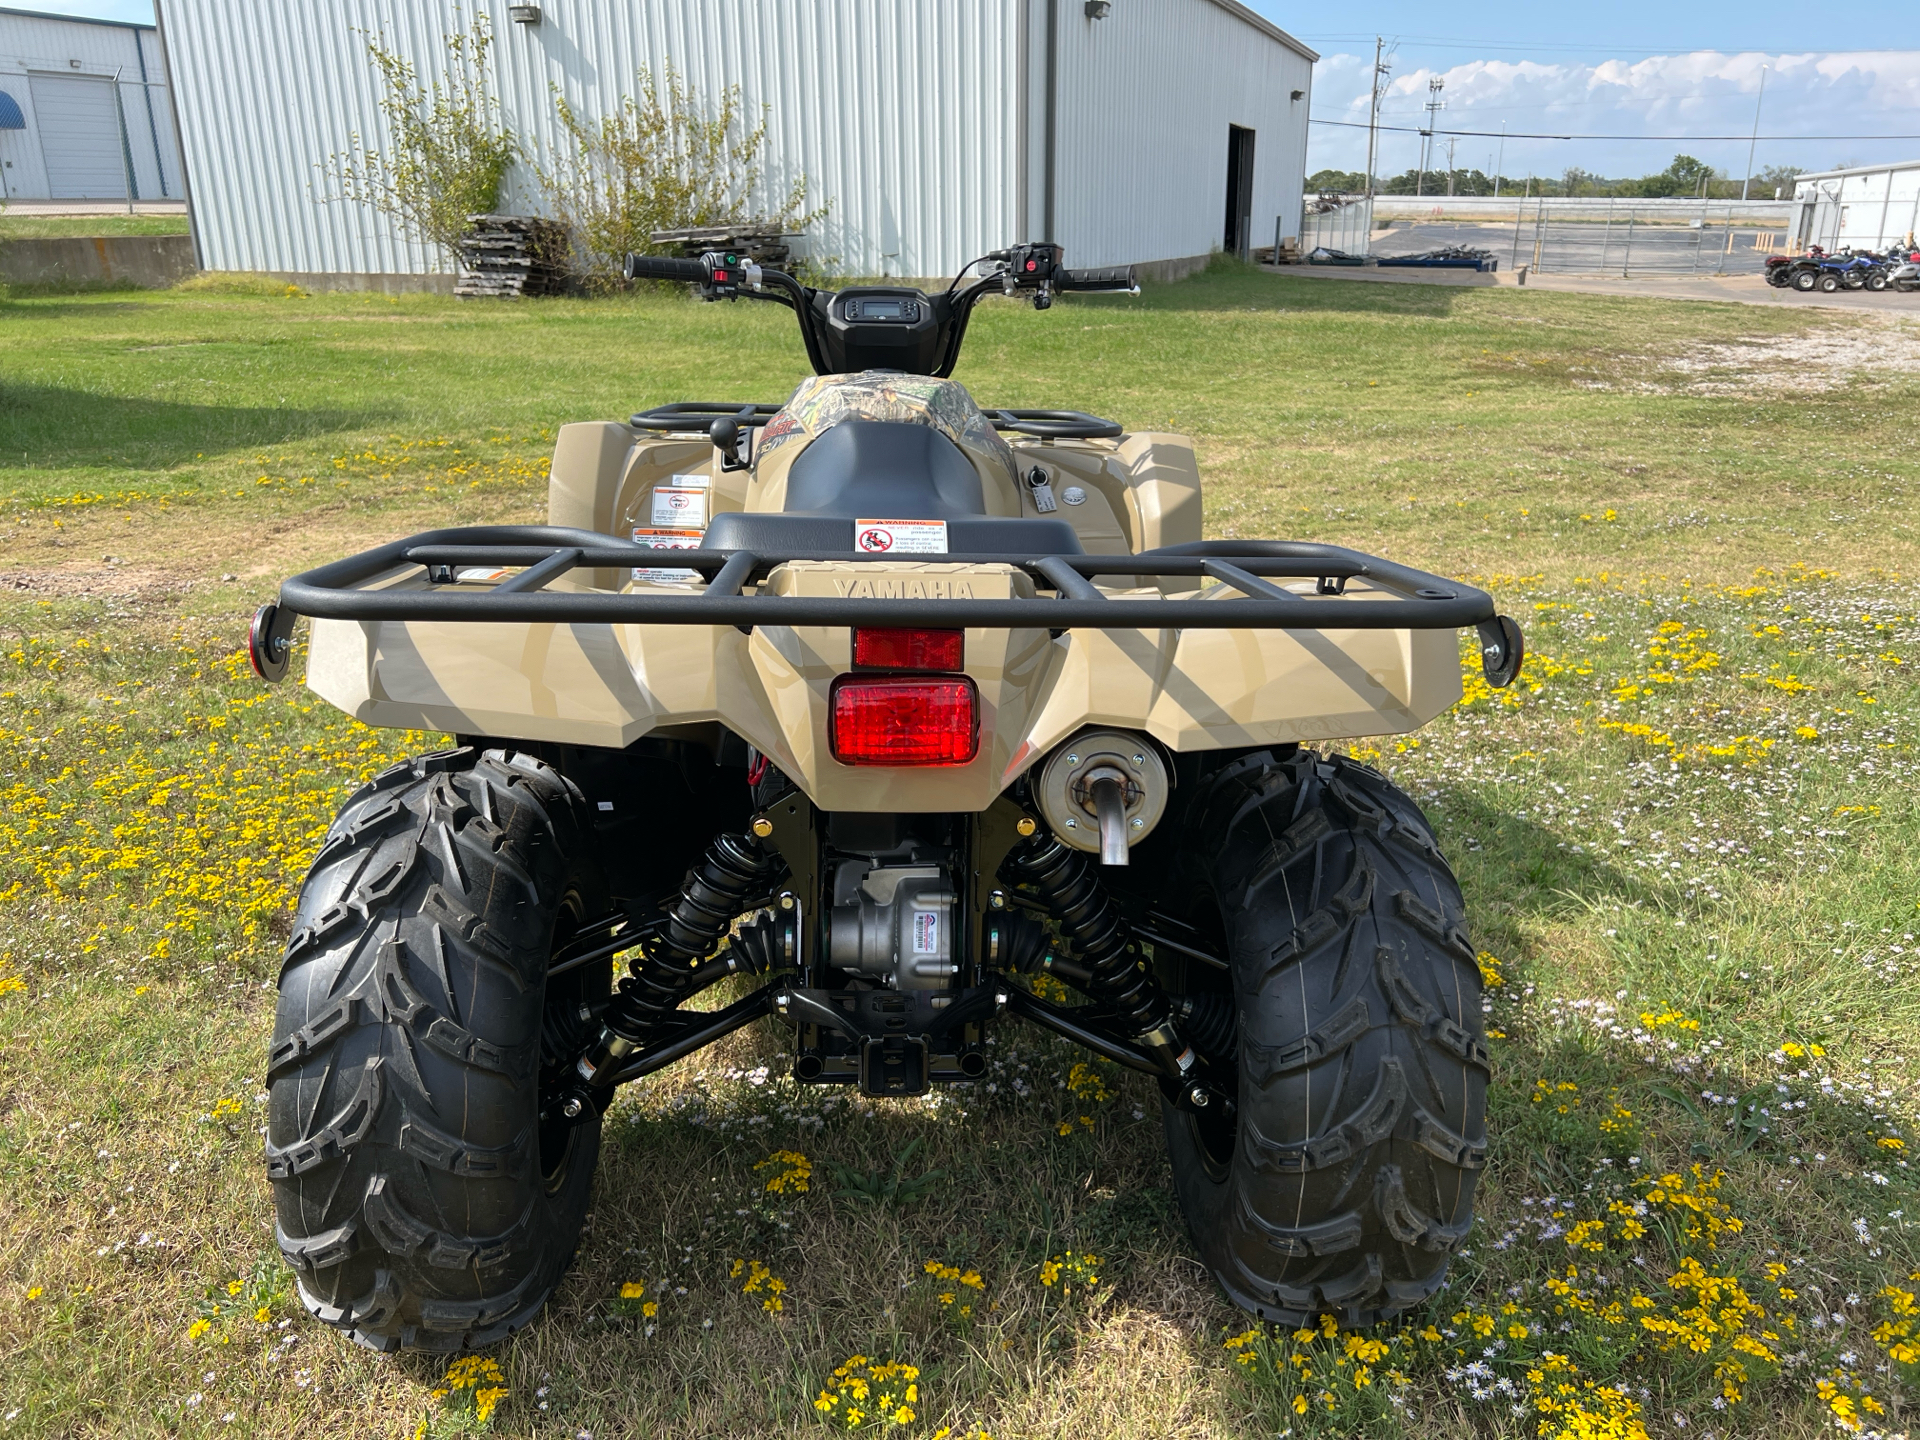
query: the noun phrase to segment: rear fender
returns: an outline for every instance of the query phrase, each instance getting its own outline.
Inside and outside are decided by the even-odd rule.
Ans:
[[[319,620],[313,623],[307,684],[323,698],[366,724],[618,749],[662,728],[719,722],[766,754],[820,806],[833,811],[979,812],[1052,747],[1087,725],[1144,731],[1175,752],[1406,732],[1437,716],[1461,697],[1461,668],[1456,633],[1448,630],[1119,630],[971,629],[965,636],[965,664],[981,695],[981,749],[973,763],[937,768],[844,767],[830,757],[826,702],[833,679],[851,669],[851,631],[843,627],[759,627],[749,636],[730,626]],[[986,599],[1031,593],[1031,580],[1011,566],[926,562],[882,566],[799,561],[776,570],[767,587],[794,594]]]

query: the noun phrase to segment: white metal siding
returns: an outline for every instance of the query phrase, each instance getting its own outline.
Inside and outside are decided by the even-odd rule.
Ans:
[[[358,133],[377,143],[384,130],[363,32],[379,32],[431,77],[447,34],[482,12],[493,22],[503,117],[537,156],[556,152],[555,88],[590,117],[616,108],[644,66],[658,75],[669,63],[706,98],[738,83],[750,113],[768,106],[768,179],[775,190],[804,171],[814,202],[833,206],[809,247],[848,274],[945,275],[986,250],[1039,235],[1046,50],[1035,21],[1047,0],[551,0],[539,27],[514,26],[500,0],[308,0],[159,0],[188,148],[197,232],[209,268],[376,274],[439,273],[448,263],[366,208],[331,202],[322,163]],[[1059,236],[1078,266],[1201,255],[1218,245],[1229,122],[1257,131],[1252,231],[1264,236],[1278,213],[1297,214],[1309,102],[1287,94],[1311,86],[1311,60],[1211,0],[1124,0],[1105,22],[1086,21],[1079,0],[1060,0]],[[540,210],[538,188],[524,165],[509,178],[504,207]]]
[[[1197,256],[1222,247],[1230,124],[1255,130],[1251,234],[1254,244],[1272,243],[1275,216],[1285,216],[1284,234],[1295,234],[1300,211],[1312,74],[1309,57],[1204,0],[1123,0],[1102,20],[1090,20],[1073,0],[1058,5],[1060,59],[1055,228],[1070,266],[1098,266]],[[1043,67],[1045,0],[1031,0],[1039,23],[1034,68]],[[1044,111],[1036,108],[1031,133],[1042,136]],[[1044,159],[1035,159],[1029,172],[1038,176]]]
[[[804,171],[814,203],[831,202],[831,216],[814,230],[813,250],[854,274],[936,275],[1015,238],[1017,32],[1014,0],[961,4],[948,0],[680,0],[672,5],[553,0],[537,28],[514,25],[504,0],[473,0],[458,11],[451,0],[283,0],[265,12],[249,0],[162,0],[163,21],[179,94],[198,233],[208,268],[350,273],[433,273],[446,262],[366,208],[331,202],[322,163],[358,133],[374,141],[385,132],[362,32],[378,32],[431,76],[445,36],[480,12],[492,19],[503,117],[536,154],[555,154],[558,127],[551,98],[554,88],[590,116],[617,108],[644,66],[658,76],[669,63],[709,100],[736,82],[751,115],[768,105],[768,180],[775,191]],[[540,209],[538,187],[523,165],[509,177],[507,208]]]
[[[34,98],[33,74],[70,80],[90,76],[101,88],[111,113],[112,91],[104,84],[118,71],[136,191],[139,199],[181,198],[180,167],[174,143],[168,91],[156,35],[151,29],[126,25],[0,12],[0,85],[23,106],[29,129],[0,135],[0,162],[11,162],[11,169],[0,169],[9,199],[73,198],[71,183],[56,192],[42,155],[50,144],[57,154],[70,152],[78,138],[64,133],[62,116],[74,107],[61,102],[48,135]],[[87,198],[124,198],[125,184],[120,156],[119,117],[113,119],[115,137],[107,153],[114,171],[110,189],[98,189],[96,160],[87,160]],[[83,123],[98,124],[97,106],[83,103],[77,107]],[[141,64],[144,59],[148,84],[142,85]]]
[[[1878,250],[1897,243],[1920,226],[1920,163],[1801,178],[1797,183],[1796,197],[1814,206],[1806,241],[1832,250],[1845,247]]]

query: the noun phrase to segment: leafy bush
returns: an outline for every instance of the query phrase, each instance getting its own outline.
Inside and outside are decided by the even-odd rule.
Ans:
[[[488,70],[493,35],[487,17],[479,15],[465,32],[444,36],[449,56],[446,81],[422,82],[415,65],[370,33],[366,49],[384,91],[380,105],[391,132],[388,150],[370,146],[359,134],[352,135],[348,152],[331,156],[321,167],[339,188],[339,198],[367,205],[398,220],[403,228],[427,243],[456,254],[470,229],[468,217],[494,210],[505,174],[522,152],[518,139],[502,125]]]
[[[711,108],[668,65],[658,85],[649,71],[641,70],[635,90],[616,111],[593,120],[579,112],[556,91],[555,101],[567,152],[537,171],[552,211],[573,233],[579,270],[590,288],[603,291],[620,287],[627,253],[666,253],[650,239],[653,231],[737,224],[797,231],[826,214],[826,207],[806,210],[808,181],[802,174],[783,195],[768,195],[761,166],[767,112],[748,130],[738,85],[726,88]]]

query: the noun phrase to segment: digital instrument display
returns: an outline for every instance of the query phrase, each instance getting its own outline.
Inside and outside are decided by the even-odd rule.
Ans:
[[[850,322],[874,322],[904,324],[915,324],[921,319],[921,305],[911,297],[864,296],[859,298],[851,298],[844,302],[844,318]]]

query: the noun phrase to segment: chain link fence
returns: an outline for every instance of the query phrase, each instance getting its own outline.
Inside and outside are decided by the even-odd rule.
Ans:
[[[1365,198],[1344,198],[1337,201],[1323,197],[1318,200],[1309,199],[1303,208],[1298,240],[1300,255],[1305,256],[1317,248],[1324,248],[1355,256],[1367,256],[1373,221],[1373,201]],[[1284,217],[1276,220],[1275,252],[1277,256],[1283,238]]]
[[[1676,214],[1671,205],[1656,208],[1625,201],[1610,203],[1603,212],[1590,203],[1557,210],[1555,201],[1543,199],[1521,207],[1502,245],[1491,246],[1510,269],[1527,264],[1534,272],[1620,276],[1754,274],[1764,271],[1764,261],[1786,238],[1777,225],[1739,213],[1743,206],[1705,202],[1691,215]],[[1479,243],[1485,246],[1491,225],[1474,226],[1484,234]]]

